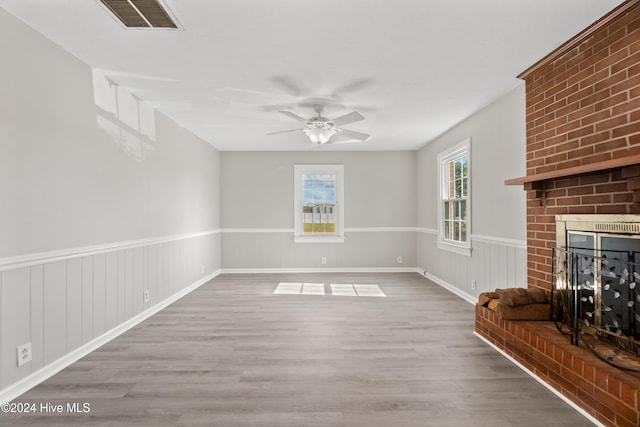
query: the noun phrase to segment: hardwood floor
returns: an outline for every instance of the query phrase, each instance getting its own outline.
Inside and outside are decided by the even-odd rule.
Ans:
[[[65,405],[63,414],[0,415],[1,425],[58,426],[82,425],[99,426],[493,426],[587,426],[591,423],[472,334],[474,326],[473,306],[416,273],[335,274],[221,275],[20,397],[17,401],[39,404]],[[386,296],[348,296],[332,294],[331,284],[376,284]],[[308,289],[325,295],[273,294],[279,283],[322,283]],[[90,404],[89,413],[66,413],[67,403]]]

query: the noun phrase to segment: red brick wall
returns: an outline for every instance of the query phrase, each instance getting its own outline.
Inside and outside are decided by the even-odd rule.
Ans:
[[[640,154],[640,8],[635,7],[612,23],[600,29],[589,38],[557,58],[537,68],[525,76],[527,100],[527,175],[536,174],[601,161],[632,154]]]
[[[596,167],[597,163],[640,154],[640,0],[628,0],[602,19],[519,76],[526,81],[527,171],[527,209],[528,285],[549,290],[551,280],[551,249],[556,243],[555,214],[615,214],[640,213],[640,164],[610,169]],[[480,306],[476,311],[476,331],[495,344],[545,381],[606,425],[615,426],[640,426],[640,377],[610,367],[582,348],[572,346],[568,339],[555,331],[552,323],[537,322],[512,322],[498,319],[494,313]],[[569,168],[581,168],[588,164],[595,172],[579,174]],[[534,175],[552,173],[560,178],[535,180]]]
[[[526,83],[527,176],[640,154],[640,7],[638,1],[629,1],[633,5],[609,20],[604,20],[594,25],[595,30],[587,31],[521,75]],[[634,195],[634,188],[627,178],[640,176],[640,169],[632,167],[527,184],[528,285],[548,289],[551,281],[551,249],[555,244],[555,214],[612,213],[619,214],[640,212],[640,194]]]

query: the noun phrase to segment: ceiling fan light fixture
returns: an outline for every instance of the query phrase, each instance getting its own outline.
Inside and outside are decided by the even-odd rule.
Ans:
[[[301,131],[316,145],[329,144],[336,142],[366,141],[371,135],[342,128],[342,125],[364,120],[364,118],[359,112],[352,112],[333,119],[329,119],[322,116],[324,105],[315,105],[314,109],[317,115],[308,119],[290,111],[280,110],[278,112],[300,122],[306,123],[303,128],[268,133],[269,135]],[[347,141],[329,141],[333,136],[338,134],[345,137],[349,140]]]
[[[306,128],[308,129],[304,129],[304,132],[314,144],[323,144],[327,142],[331,137],[337,133],[336,129],[331,128],[327,129],[321,128],[310,128],[312,129]]]

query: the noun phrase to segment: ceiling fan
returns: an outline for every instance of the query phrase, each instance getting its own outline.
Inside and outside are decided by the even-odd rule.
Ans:
[[[322,116],[322,112],[325,106],[321,104],[316,104],[313,107],[317,115],[308,119],[289,111],[280,110],[279,113],[299,121],[305,123],[303,128],[268,133],[268,135],[291,132],[296,132],[300,131],[306,134],[312,142],[317,145],[334,143],[342,141],[330,141],[333,136],[338,135],[357,141],[365,141],[371,136],[363,133],[341,128],[342,125],[364,120],[364,116],[357,112],[352,112],[334,119],[329,119]],[[352,141],[344,141],[345,142],[354,142]]]

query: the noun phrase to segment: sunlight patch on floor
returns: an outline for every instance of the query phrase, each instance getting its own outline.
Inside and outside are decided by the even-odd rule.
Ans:
[[[329,289],[330,295],[337,296],[351,296],[374,297],[387,297],[377,284],[330,284]],[[280,282],[272,294],[281,295],[325,295],[325,283],[284,282]]]
[[[386,296],[379,286],[374,284],[330,284],[332,295],[343,296],[356,296],[379,297],[384,297]]]
[[[277,287],[274,292],[274,294],[287,295],[325,295],[325,288],[323,283],[279,283]]]

